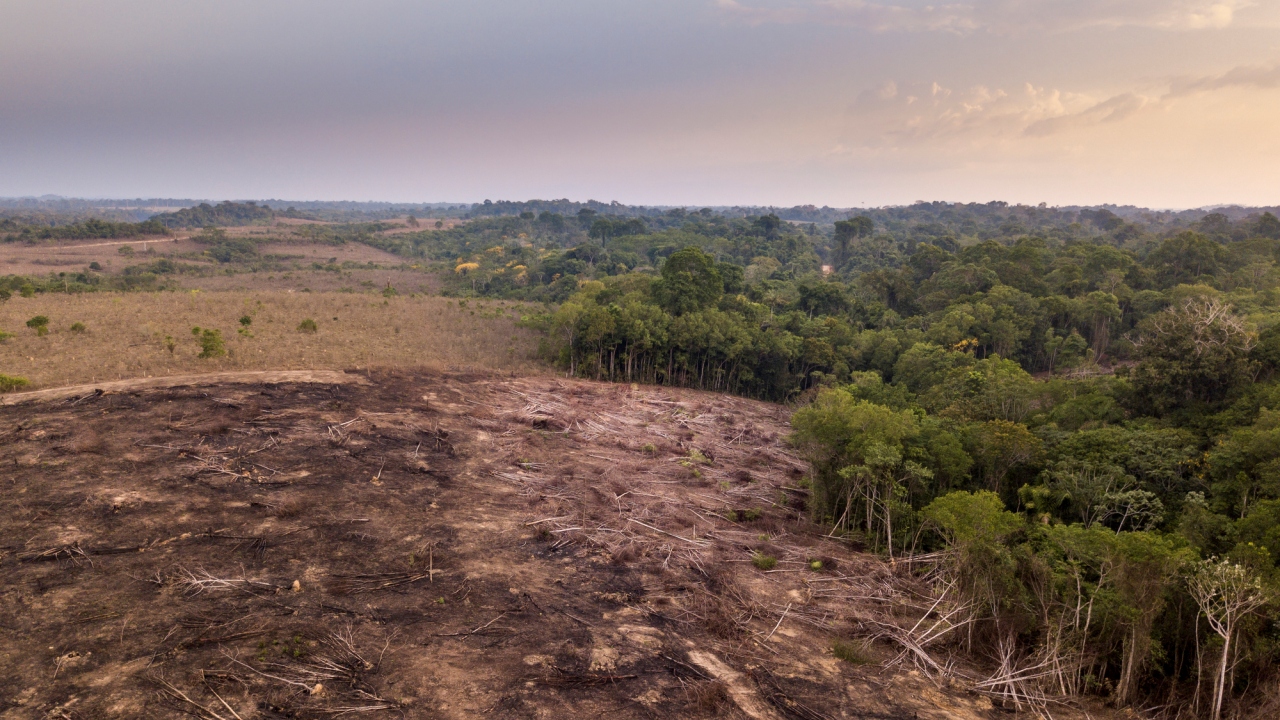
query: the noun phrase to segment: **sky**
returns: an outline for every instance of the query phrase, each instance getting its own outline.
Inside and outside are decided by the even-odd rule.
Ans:
[[[0,196],[260,198],[445,202],[566,197],[637,204],[878,206],[928,200],[1068,204],[1132,204],[1157,208],[1280,204],[1280,0],[614,0],[6,0],[0,6]]]

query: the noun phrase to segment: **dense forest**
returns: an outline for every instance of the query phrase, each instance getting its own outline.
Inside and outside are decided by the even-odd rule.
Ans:
[[[571,217],[547,210],[476,219],[458,228],[379,238],[384,249],[441,263],[452,293],[524,298],[556,304],[533,322],[547,331],[547,351],[567,372],[588,378],[683,385],[795,402],[796,447],[814,462],[810,510],[835,533],[887,556],[935,557],[949,612],[939,634],[1010,669],[1009,684],[1045,702],[1083,694],[1104,695],[1118,705],[1213,716],[1259,700],[1258,683],[1275,683],[1280,636],[1280,222],[1271,212],[1123,217],[1113,210],[929,205],[851,215],[827,226],[766,215],[736,217],[712,211],[610,216],[584,208]]]

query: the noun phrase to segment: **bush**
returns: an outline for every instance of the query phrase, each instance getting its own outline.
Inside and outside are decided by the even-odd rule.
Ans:
[[[0,393],[10,392],[17,389],[25,387],[29,385],[29,381],[25,378],[17,376],[11,376],[0,374]]]
[[[85,324],[81,322],[74,322],[70,327],[70,332],[77,334],[82,334],[87,332],[87,328]]]
[[[312,319],[308,318],[303,320],[298,327],[298,331],[304,333],[313,334],[318,331],[318,324]]]
[[[0,343],[2,343],[10,338],[14,337],[15,334],[0,330]]]
[[[754,566],[763,571],[771,570],[777,566],[777,559],[772,556],[757,552],[753,554],[751,562]]]
[[[192,334],[197,337],[202,349],[197,357],[206,359],[213,358],[222,357],[226,355],[225,344],[220,330],[212,329],[204,329],[197,327],[192,327]]]
[[[26,322],[26,327],[36,330],[37,335],[42,337],[48,334],[49,331],[48,326],[49,320],[48,316],[38,315],[33,317]]]

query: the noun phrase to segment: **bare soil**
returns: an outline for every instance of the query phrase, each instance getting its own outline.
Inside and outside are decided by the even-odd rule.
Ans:
[[[395,371],[267,384],[247,376],[188,378],[164,388],[120,385],[96,392],[20,397],[0,409],[0,478],[9,501],[0,519],[0,718],[328,718],[354,715],[394,718],[546,717],[673,718],[968,718],[1004,716],[988,699],[924,679],[890,647],[867,646],[860,666],[833,658],[830,644],[872,621],[913,621],[928,611],[906,572],[823,536],[807,519],[800,480],[806,466],[786,449],[787,408],[706,393],[556,379]],[[755,552],[778,559],[768,573],[750,563]]]

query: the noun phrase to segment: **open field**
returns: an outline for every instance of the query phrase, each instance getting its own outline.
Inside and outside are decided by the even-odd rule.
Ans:
[[[882,640],[862,646],[848,663],[832,656],[832,641],[911,627],[928,614],[929,598],[909,574],[825,537],[807,519],[797,479],[805,468],[786,448],[786,408],[706,393],[539,378],[395,372],[345,375],[301,384],[206,384],[27,401],[0,409],[0,462],[11,509],[0,517],[0,715],[6,718],[326,718],[356,714],[376,718],[548,717],[982,719],[996,714],[990,698],[926,680],[897,645]],[[776,568],[755,567],[752,553],[775,558]],[[955,666],[955,677],[981,676],[975,668]],[[1060,708],[1056,717],[1080,717],[1078,710]]]
[[[252,291],[248,292],[199,292],[44,294],[29,298],[16,296],[0,305],[0,329],[16,335],[0,344],[0,373],[27,377],[35,388],[128,378],[232,370],[342,369],[356,367],[410,367],[465,368],[528,372],[537,369],[532,357],[538,344],[534,332],[516,327],[520,307],[513,303],[471,303],[464,308],[456,301],[435,297],[382,296],[374,294]],[[191,327],[220,329],[226,344],[226,358],[198,359],[201,349]],[[50,333],[42,338],[24,324],[35,315],[48,316]],[[313,319],[319,328],[313,335],[297,330],[303,319]],[[239,334],[241,316],[251,317],[250,336]],[[79,321],[88,328],[84,333],[71,332],[70,327]]]
[[[50,273],[80,273],[92,263],[98,263],[105,273],[118,272],[128,266],[164,259],[190,263],[210,247],[189,239],[190,232],[181,232],[173,237],[149,237],[144,240],[109,240],[30,245],[22,242],[0,242],[0,275],[29,275],[40,278]],[[357,242],[348,242],[337,245],[313,242],[286,242],[262,242],[258,249],[262,255],[275,256],[285,267],[296,265],[301,272],[309,272],[312,263],[336,264],[353,263],[382,265],[391,268],[404,264],[403,258]],[[227,228],[228,237],[252,237],[267,230],[251,228]],[[194,287],[206,278],[183,278],[183,285]],[[229,266],[210,263],[210,272],[223,273]],[[357,269],[361,276],[345,284],[357,283],[366,280],[367,270]],[[130,256],[119,254],[123,246],[135,253]]]

